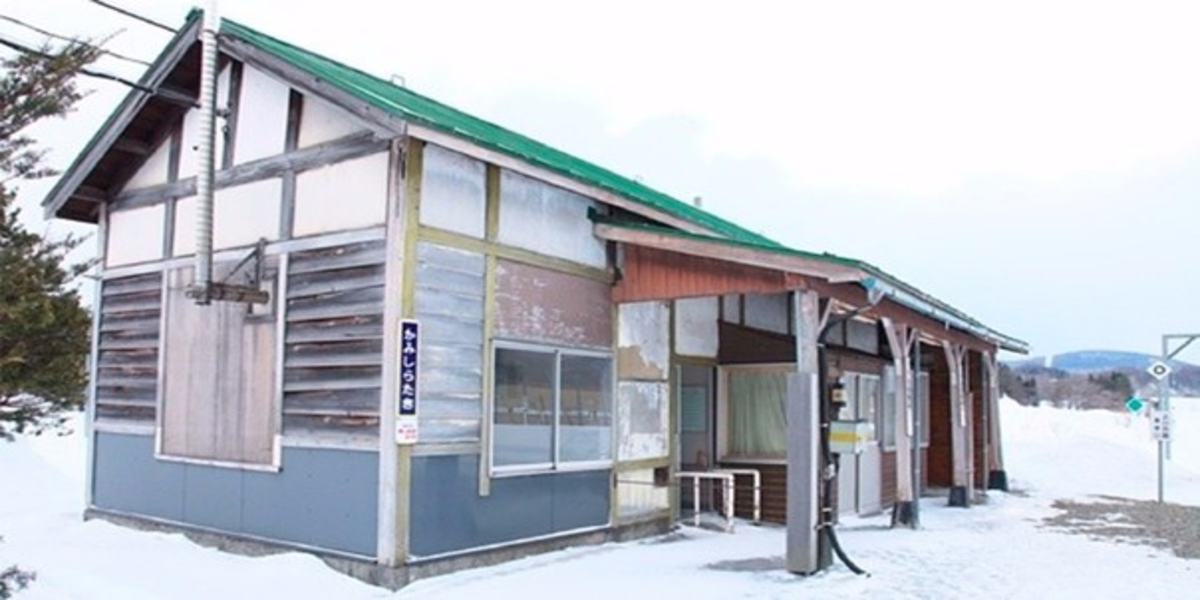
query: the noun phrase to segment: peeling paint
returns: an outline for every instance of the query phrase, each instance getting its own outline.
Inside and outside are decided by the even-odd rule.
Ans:
[[[652,301],[646,302],[623,304],[619,306],[618,345],[618,376],[622,379],[637,379],[664,380],[668,379],[669,353],[669,330],[670,316],[669,307],[665,302]]]
[[[513,262],[501,260],[497,264],[496,310],[496,331],[499,336],[516,339],[546,341],[578,346],[611,348],[612,342],[611,288],[603,282]]]
[[[719,340],[717,323],[719,315],[718,297],[677,300],[675,304],[675,335],[676,353],[681,355],[714,358],[718,356]]]
[[[618,459],[623,461],[666,457],[669,453],[669,386],[665,383],[637,382],[621,381],[618,385],[618,416],[619,438]]]

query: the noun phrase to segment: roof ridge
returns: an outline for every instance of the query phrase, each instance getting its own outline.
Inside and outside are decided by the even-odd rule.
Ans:
[[[710,231],[731,238],[783,247],[780,243],[591,161],[566,152],[526,135],[468,113],[438,100],[386,80],[381,77],[228,19],[222,19],[222,33],[235,36],[292,63],[301,62],[298,66],[307,70],[323,68],[338,72],[325,73],[327,82],[401,116],[464,138],[601,188],[667,213]],[[362,78],[357,82],[346,81],[353,77]]]

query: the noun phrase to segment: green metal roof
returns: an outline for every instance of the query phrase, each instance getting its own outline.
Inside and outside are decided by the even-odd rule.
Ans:
[[[223,20],[221,34],[233,36],[275,56],[372,105],[395,116],[436,129],[609,191],[671,215],[728,238],[773,247],[783,247],[774,241],[633,180],[524,136],[377,77],[231,21]]]

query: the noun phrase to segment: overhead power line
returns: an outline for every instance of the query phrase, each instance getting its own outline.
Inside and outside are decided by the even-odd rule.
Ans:
[[[51,32],[10,16],[0,14],[0,19],[17,25],[26,28],[46,37],[72,43],[85,45],[96,49],[103,54],[111,57],[145,66],[150,66],[149,62],[117,53],[99,46],[94,45],[71,37]]]
[[[101,0],[91,0],[91,2],[128,17],[152,26],[156,27],[173,34],[176,33],[176,29],[139,14]]]
[[[163,98],[169,101],[187,106],[199,107],[197,100],[189,95],[167,89],[155,89],[115,75],[87,68],[83,68],[78,71],[80,75],[116,82],[136,90]],[[4,46],[22,53],[45,58],[52,58],[47,53],[9,39],[0,36],[0,46]]]
[[[137,90],[152,93],[156,93],[154,89],[139,84],[130,80],[114,75],[86,68],[81,68],[78,73],[87,76],[117,82]],[[0,45],[4,46],[22,53],[45,58],[51,58],[51,55],[36,49],[0,36]]]

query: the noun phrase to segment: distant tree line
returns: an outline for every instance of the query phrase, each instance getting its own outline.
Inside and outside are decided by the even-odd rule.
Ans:
[[[1030,405],[1045,401],[1058,406],[1071,408],[1124,410],[1124,404],[1132,396],[1157,397],[1157,381],[1143,369],[1124,368],[1085,373],[1073,373],[1061,369],[1024,365],[1014,368],[1001,363],[999,380],[1002,393],[1023,404]],[[1172,395],[1200,396],[1200,367],[1181,364],[1175,366],[1171,376]]]

